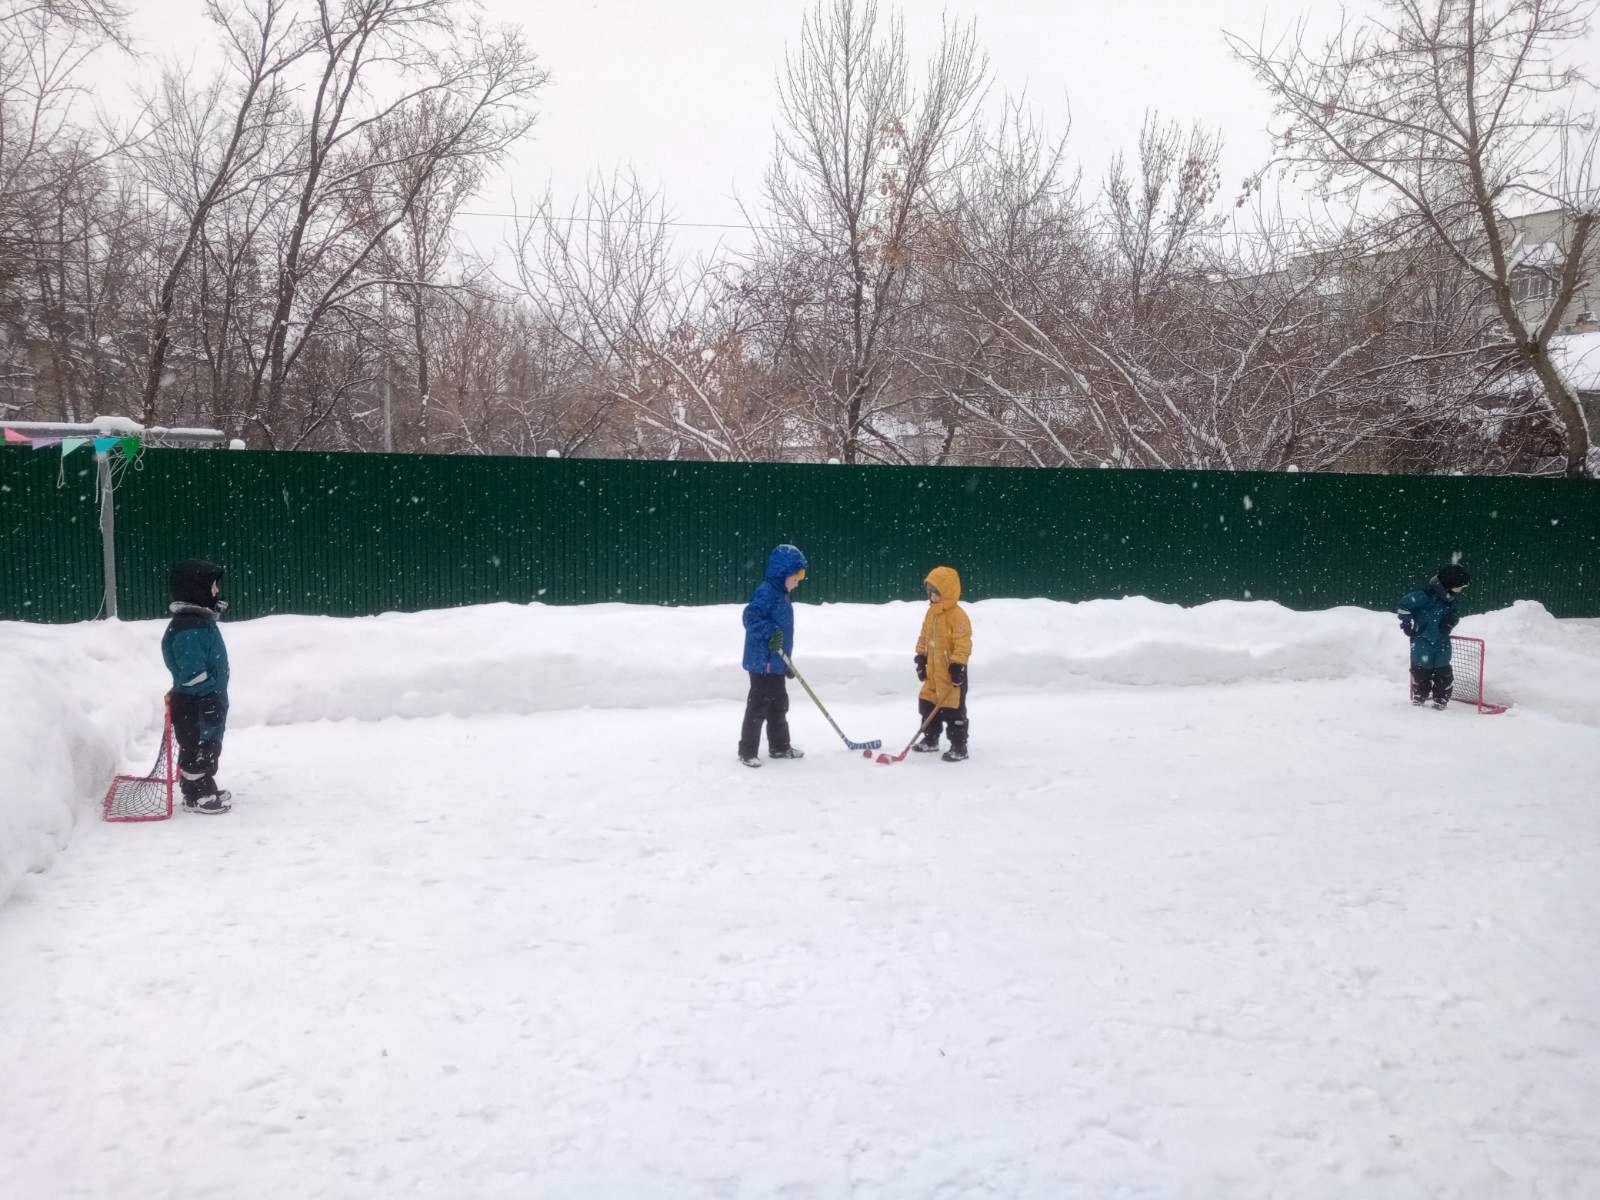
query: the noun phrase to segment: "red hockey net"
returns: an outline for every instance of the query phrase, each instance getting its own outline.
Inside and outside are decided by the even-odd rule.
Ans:
[[[1505,712],[1505,706],[1487,702],[1484,695],[1486,649],[1484,641],[1478,638],[1452,636],[1452,665],[1454,676],[1453,701],[1474,704],[1479,712],[1493,714]]]
[[[112,822],[134,822],[164,820],[173,814],[174,762],[172,752],[170,702],[164,717],[160,748],[155,763],[147,774],[141,776],[119,775],[114,778],[105,796],[103,814],[105,820]]]

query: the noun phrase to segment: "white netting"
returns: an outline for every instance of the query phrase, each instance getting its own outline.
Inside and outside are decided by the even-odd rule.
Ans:
[[[1480,705],[1483,703],[1484,642],[1479,638],[1451,637],[1452,648],[1451,663],[1454,675],[1453,700]]]
[[[1507,710],[1505,705],[1488,702],[1484,696],[1486,649],[1483,639],[1463,637],[1451,637],[1453,686],[1451,698],[1455,701],[1474,705],[1482,713],[1501,713]],[[1414,702],[1417,696],[1415,679],[1408,674],[1408,689]]]
[[[172,816],[174,776],[171,749],[170,711],[163,723],[161,744],[155,764],[147,774],[140,776],[120,775],[115,777],[107,791],[104,803],[104,820],[115,822],[163,820]]]

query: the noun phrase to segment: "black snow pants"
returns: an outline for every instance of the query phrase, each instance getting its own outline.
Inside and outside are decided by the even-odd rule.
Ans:
[[[955,707],[943,706],[927,725],[923,735],[923,742],[928,745],[937,745],[942,731],[948,728],[951,747],[965,751],[968,743],[969,725],[967,707],[968,684],[962,684],[959,689],[959,704]],[[919,697],[919,714],[925,721],[934,710],[933,702]]]
[[[177,762],[180,786],[185,800],[202,800],[217,793],[216,773],[219,765],[227,708],[222,699],[215,695],[197,696],[173,693],[170,698],[173,733],[178,746]]]
[[[1438,702],[1449,702],[1453,693],[1453,668],[1448,666],[1434,668],[1420,667],[1411,668],[1411,694],[1414,701],[1425,701],[1431,698]]]
[[[766,725],[769,753],[779,753],[790,749],[790,734],[787,718],[789,706],[785,674],[750,673],[750,685],[738,749],[740,758],[752,758],[757,756],[762,726]]]

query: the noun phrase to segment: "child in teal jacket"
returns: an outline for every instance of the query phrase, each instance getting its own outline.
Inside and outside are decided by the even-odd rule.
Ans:
[[[1450,635],[1460,618],[1457,608],[1457,596],[1470,581],[1468,569],[1456,562],[1442,565],[1428,584],[1403,596],[1397,609],[1402,631],[1411,641],[1412,704],[1420,706],[1432,698],[1434,709],[1445,709],[1453,693],[1452,649]]]
[[[186,810],[215,815],[231,809],[231,793],[218,789],[216,778],[228,712],[229,662],[217,620],[228,605],[219,591],[224,568],[197,558],[173,564],[169,578],[172,601],[169,610],[172,616],[162,641],[163,658],[174,682],[169,697],[173,733],[178,745],[179,780]]]

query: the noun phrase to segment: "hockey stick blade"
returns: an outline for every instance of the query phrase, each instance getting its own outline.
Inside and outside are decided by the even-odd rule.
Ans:
[[[849,750],[854,751],[859,750],[869,757],[872,751],[880,748],[882,744],[878,739],[860,742],[849,739],[833,718],[802,674],[796,669],[786,653],[780,650],[779,655],[788,670],[801,685],[828,723],[839,736]]]
[[[903,761],[908,755],[918,739],[922,737],[934,718],[941,710],[943,706],[936,705],[923,720],[917,731],[899,754],[892,756],[885,752],[878,755],[875,761],[880,765],[889,765]]]

